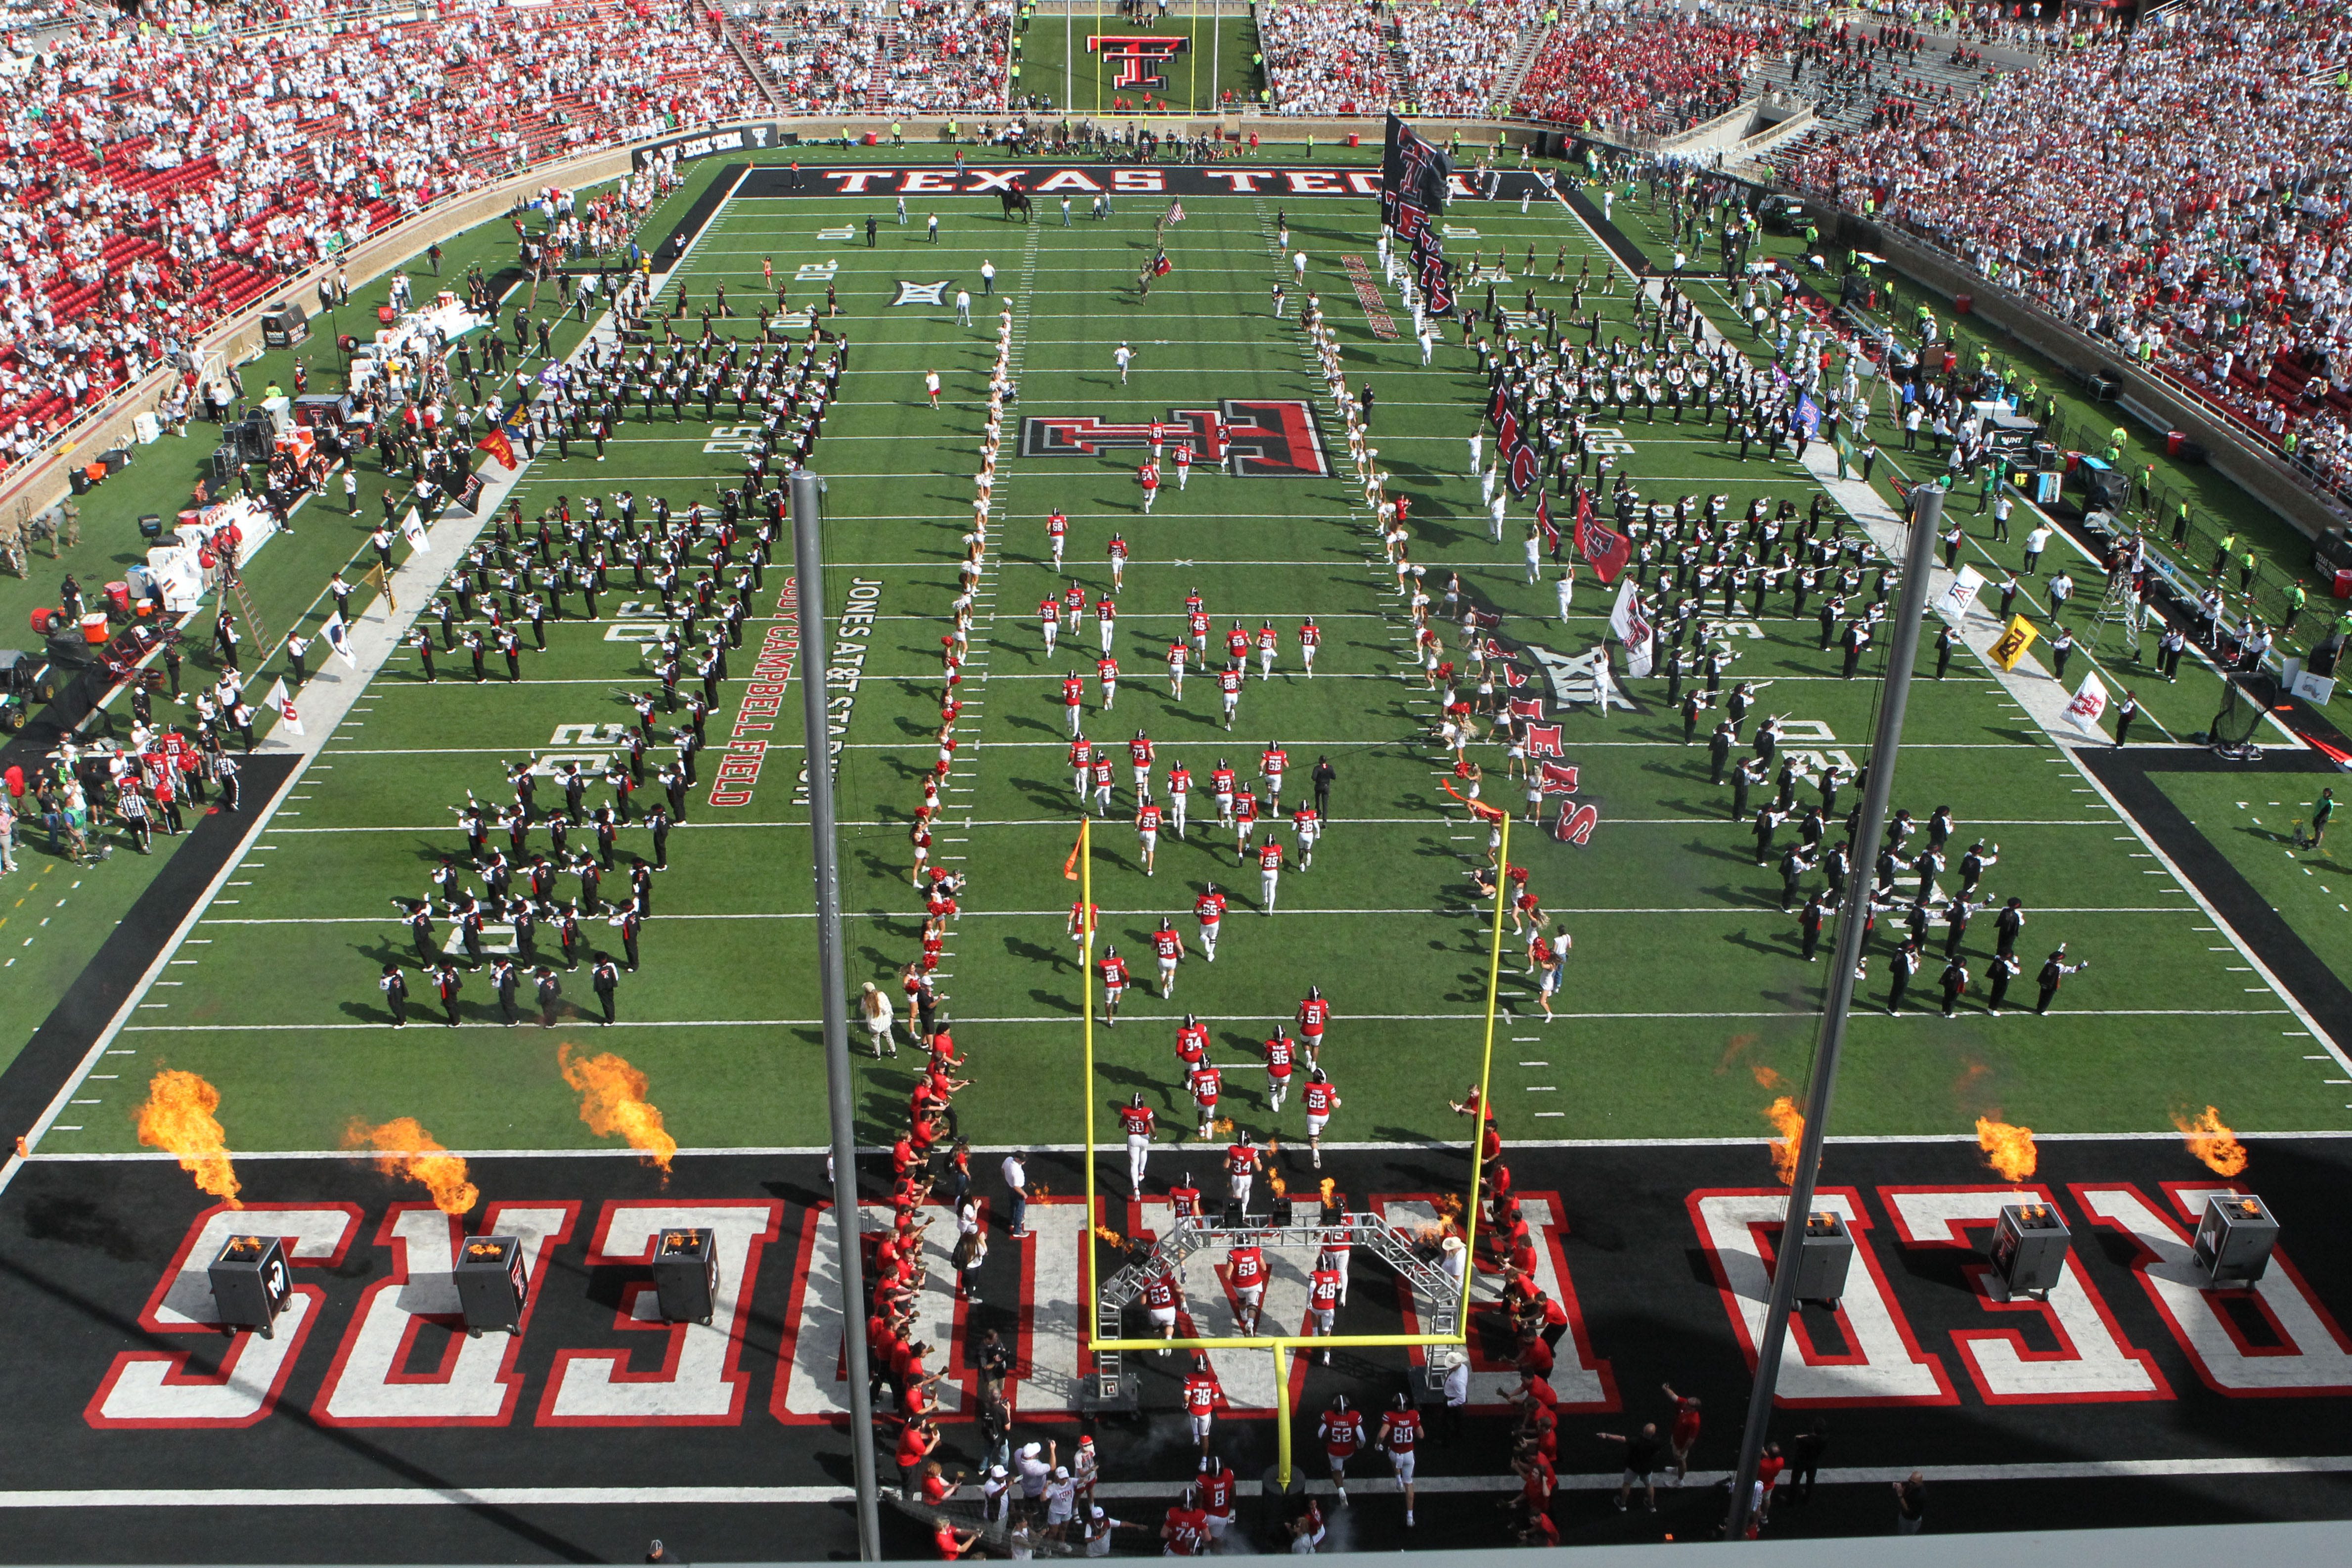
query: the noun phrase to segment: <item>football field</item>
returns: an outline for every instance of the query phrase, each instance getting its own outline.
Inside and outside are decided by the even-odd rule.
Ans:
[[[1732,761],[1781,719],[1795,810],[1762,855],[1660,675],[1602,688],[1611,591],[1523,542],[1534,492],[1508,501],[1500,539],[1467,442],[1482,429],[1489,384],[1458,330],[1423,352],[1384,271],[1368,167],[1031,165],[1036,218],[1007,220],[1002,170],[776,163],[696,166],[642,237],[662,257],[657,316],[751,355],[768,307],[794,351],[816,326],[848,356],[811,467],[826,479],[821,581],[772,560],[715,675],[706,744],[604,1023],[589,976],[625,950],[607,907],[568,965],[544,926],[532,952],[563,987],[543,1019],[526,982],[512,1022],[453,936],[436,869],[483,887],[458,821],[532,769],[539,817],[522,835],[520,880],[582,770],[584,805],[655,689],[654,646],[678,620],[623,566],[591,614],[576,593],[516,679],[445,645],[438,599],[403,595],[436,655],[412,645],[289,748],[264,747],[248,831],[220,816],[118,931],[116,994],[82,999],[68,1030],[86,1054],[0,1187],[0,1317],[22,1326],[0,1395],[20,1415],[12,1521],[56,1560],[164,1552],[202,1508],[237,1524],[201,1555],[467,1561],[633,1559],[657,1535],[706,1561],[853,1552],[800,681],[822,684],[841,829],[845,950],[851,994],[923,952],[914,826],[926,777],[939,778],[932,864],[965,879],[935,979],[970,1081],[953,1099],[993,1242],[961,1296],[935,1199],[915,1330],[932,1345],[950,1473],[988,1460],[976,1411],[1002,1336],[1014,1443],[1098,1439],[1102,1495],[1152,1552],[1161,1510],[1193,1471],[1176,1433],[1183,1357],[1133,1356],[1139,1418],[1089,1415],[1079,1395],[1108,1246],[1149,1237],[1180,1177],[1216,1192],[1233,1130],[1279,1142],[1274,1170],[1299,1192],[1327,1175],[1362,1211],[1423,1234],[1469,1184],[1469,1122],[1448,1108],[1486,1068],[1492,907],[1473,886],[1488,838],[1436,733],[1440,704],[1369,505],[1345,411],[1315,362],[1286,251],[1341,346],[1346,396],[1373,395],[1366,463],[1408,502],[1413,557],[1433,598],[1457,588],[1507,656],[1506,689],[1558,728],[1574,793],[1539,795],[1534,818],[1500,747],[1470,746],[1484,798],[1517,812],[1507,857],[1573,942],[1550,1017],[1507,921],[1493,1020],[1491,1097],[1524,1219],[1532,1276],[1562,1306],[1556,1516],[1577,1543],[1711,1532],[1748,1387],[1783,1192],[1772,1163],[1773,1102],[1801,1092],[1831,958],[1809,963],[1777,858],[1838,768],[1831,843],[1883,699],[1884,637],[1852,676],[1784,591],[1706,607],[1754,699]],[[1928,960],[1890,1010],[1890,909],[1867,945],[1818,1202],[1847,1216],[1856,1264],[1838,1301],[1808,1304],[1793,1331],[1773,1433],[1835,1426],[1821,1500],[1774,1521],[1789,1533],[1883,1532],[1889,1481],[1923,1468],[1945,1530],[2341,1514],[2342,1197],[2352,1103],[2334,945],[2291,931],[2339,906],[2333,858],[2291,855],[2279,838],[2316,786],[2291,753],[2245,774],[2185,744],[2210,708],[2211,677],[2143,692],[2147,707],[2120,752],[2053,737],[2059,686],[2030,658],[2012,673],[1963,647],[1913,684],[1893,804],[1954,819],[1939,901],[1980,838],[1996,856],[1978,896],[2021,900],[2023,970],[1997,1016],[1991,908],[1957,942],[1970,986],[1948,1016],[1937,990],[1948,926],[1930,927]],[[1580,200],[1455,201],[1465,299],[1582,310],[1569,336],[1647,339],[1632,250]],[[1740,451],[1696,415],[1592,412],[1595,449],[1646,501],[1754,500],[1894,539],[1884,468],[1876,489]],[[514,477],[525,521],[626,495],[681,510],[740,483],[761,414],[633,405],[603,456],[545,446]],[[1481,1275],[1467,1345],[1475,1376],[1459,1443],[1432,1444],[1415,1545],[1488,1546],[1505,1540],[1516,1337]],[[142,1142],[136,1112],[165,1068],[215,1089],[247,1209],[219,1205]],[[1290,1363],[1300,1474],[1326,1487],[1316,1415],[1336,1394],[1372,1410],[1424,1389],[1420,1351],[1345,1349]],[[1687,1484],[1653,1514],[1611,1507],[1622,1455],[1594,1431],[1669,1418],[1662,1385],[1704,1396],[1707,1420]],[[1323,1062],[1340,1095],[1318,1171],[1305,1147],[1303,1095],[1271,1105],[1260,1044],[1315,986],[1333,1007]],[[2257,1190],[2284,1227],[2260,1291],[2204,1292],[2186,1242],[2207,1196]],[[220,1332],[204,1269],[226,1237],[286,1237],[293,1302],[273,1337]],[[2064,1283],[2043,1300],[2012,1299],[1980,1249],[2002,1205],[2053,1205],[2074,1228]],[[1001,310],[1010,312],[1007,405],[942,773],[943,658],[982,469]],[[1221,1348],[1215,1445],[1255,1498],[1277,1408],[1270,1357]],[[869,1231],[922,1058],[866,1055],[850,1022]],[[459,1241],[512,1236],[529,1260],[520,1333],[466,1334],[454,1280]],[[1259,793],[1269,748],[1287,755],[1272,909],[1255,857],[1218,825],[1206,784],[1222,764]],[[445,1212],[352,1140],[401,1117],[466,1159],[478,1201]],[[656,1239],[709,1230],[723,1263],[709,1318],[665,1317],[652,1283]],[[1195,779],[1188,826],[1147,873],[1128,746]],[[608,1051],[644,1075],[643,1097],[680,1147],[656,1165],[610,1102],[584,1107],[577,1063]],[[1113,1107],[1140,1093],[1160,1121],[1145,1191],[1104,1151],[1085,1208],[1087,1107],[1110,1142]],[[1069,923],[1086,820],[1100,941],[1139,982],[1110,1025]],[[1415,1294],[1360,1255],[1341,1334],[1421,1331]],[[1189,1012],[1226,1074],[1219,1126],[1204,1146],[1172,1047]],[[1395,1506],[1381,1466],[1335,1517],[1334,1546],[1395,1545]],[[2183,1147],[2175,1120],[2210,1108],[2245,1135],[2235,1186]],[[1079,726],[1112,759],[1108,808],[1075,787],[1064,681],[1076,676]],[[449,1023],[403,910],[430,898],[445,957],[466,983]],[[2040,1168],[1996,1179],[1977,1146],[1979,1118],[2028,1125]],[[1186,1330],[1236,1322],[1215,1248],[1186,1275]],[[1157,425],[1201,444],[1148,510],[1136,468]],[[606,907],[657,858],[640,819],[621,829],[595,896]],[[1265,1321],[1307,1322],[1303,1253],[1274,1260]],[[1328,763],[1328,823],[1306,866],[1289,812]],[[1173,690],[1165,655],[1196,594],[1209,641]],[[2058,943],[2084,967],[2037,1016],[2034,973]],[[1230,727],[1214,677],[1236,627],[1252,645]],[[1971,559],[2011,562],[2016,549],[1958,507]],[[1212,886],[1228,896],[1213,963],[1192,914]],[[1031,1150],[1025,1235],[998,1168]],[[671,763],[682,714],[656,710],[648,769]],[[1152,932],[1182,936],[1173,996],[1160,994]],[[407,977],[405,1026],[394,1028],[378,979]],[[929,1538],[903,1513],[886,1520],[895,1555]],[[1048,647],[1041,605],[1086,598]],[[821,647],[802,647],[805,594],[824,610]],[[552,873],[552,901],[583,902],[576,868]],[[1732,291],[1695,280],[1719,328]]]
[[[1372,387],[1375,460],[1411,501],[1420,561],[1496,615],[1527,674],[1588,654],[1606,633],[1606,595],[1586,575],[1567,619],[1518,559],[1529,496],[1495,543],[1466,459],[1485,384],[1458,343],[1424,368],[1392,292],[1370,283],[1377,321],[1350,284],[1379,273],[1370,203],[1324,196],[1192,197],[1166,235],[1173,272],[1136,297],[1165,195],[1127,195],[1108,222],[1003,222],[991,202],[918,197],[903,227],[881,196],[772,195],[757,172],[698,231],[664,298],[686,291],[688,335],[720,282],[747,316],[768,262],[797,310],[836,291],[852,360],[814,464],[828,478],[824,673],[839,743],[849,983],[895,986],[922,923],[908,833],[945,692],[939,655],[971,502],[998,306],[1011,306],[1015,382],[935,860],[969,879],[939,984],[976,1070],[958,1110],[975,1142],[1068,1143],[1079,1138],[1079,984],[1063,871],[1082,807],[1067,766],[1061,678],[1086,677],[1085,731],[1118,760],[1112,804],[1093,832],[1103,933],[1150,982],[1149,933],[1167,914],[1189,941],[1174,999],[1136,993],[1096,1044],[1105,1100],[1140,1089],[1174,1122],[1186,1106],[1169,1045],[1181,1011],[1211,1024],[1221,1065],[1247,1068],[1311,984],[1332,1000],[1338,1141],[1404,1143],[1450,1135],[1444,1100],[1477,1076],[1486,913],[1467,884],[1486,835],[1443,789],[1448,761],[1328,390],[1268,300],[1283,221],[1345,346],[1351,388]],[[567,762],[601,773],[648,669],[659,605],[621,579],[591,622],[574,600],[513,685],[445,651],[429,683],[408,651],[378,675],[294,784],[42,1144],[44,1152],[127,1150],[148,1068],[183,1066],[217,1084],[236,1147],[331,1150],[348,1119],[415,1114],[453,1148],[536,1150],[593,1142],[553,1062],[594,1011],[581,965],[556,1027],[506,1026],[478,988],[449,1030],[430,1004],[395,1035],[373,981],[411,945],[392,900],[425,896],[430,868],[464,847],[453,808],[509,798],[504,765],[539,756],[544,803]],[[1916,685],[1895,803],[1999,848],[1983,891],[2025,900],[2027,976],[2058,942],[2090,963],[2048,1016],[1938,1015],[1930,969],[1888,1016],[1880,936],[1842,1084],[1841,1132],[1960,1134],[1991,1112],[2052,1131],[2147,1131],[2210,1101],[2248,1130],[2346,1126],[2342,1073],[2189,891],[1979,659]],[[1655,680],[1630,682],[1604,714],[1583,686],[1537,679],[1599,826],[1583,847],[1521,827],[1512,857],[1576,945],[1549,1022],[1509,943],[1495,1086],[1509,1137],[1762,1137],[1766,1078],[1802,1079],[1815,1027],[1822,969],[1802,963],[1780,879],[1708,767]],[[730,668],[615,1026],[591,1031],[647,1072],[673,1131],[691,1148],[805,1146],[823,1141],[808,866],[796,703],[754,697],[761,648],[792,638],[790,572],[774,566]],[[1865,761],[1878,671],[1851,680],[1782,595],[1726,619],[1734,664],[1805,763]],[[525,516],[593,494],[709,503],[740,475],[743,417],[629,419],[603,459],[543,450],[514,491]],[[1337,769],[1328,837],[1265,915],[1257,870],[1206,807],[1206,777],[1223,762],[1250,780],[1269,744],[1289,754],[1288,805],[1318,759]],[[1623,464],[1646,499],[1811,500],[1817,482],[1793,462],[1746,461],[1696,418],[1619,426]],[[1455,254],[1496,247],[1517,290],[1564,305],[1548,274],[1562,244],[1570,277],[1608,257],[1572,212],[1499,203],[1456,216]],[[1279,456],[1202,463],[1146,517],[1133,473],[1148,424],[1187,416],[1281,429]],[[1273,626],[1281,644],[1270,679],[1253,662],[1232,731],[1202,668],[1172,696],[1163,658],[1195,593],[1223,637]],[[1190,831],[1142,874],[1125,746],[1139,731],[1202,782]],[[1114,535],[1129,550],[1112,645],[1123,679],[1106,710],[1095,616],[1047,654],[1036,606],[1074,583],[1102,597]],[[865,1063],[860,1139],[894,1136],[907,1067]],[[1191,907],[1212,881],[1233,900],[1216,963],[1204,963]],[[1230,1071],[1229,1113],[1270,1132],[1259,1074]],[[1631,285],[1592,298],[1608,335],[1633,331]],[[1496,747],[1482,747],[1488,797],[1522,804]],[[1069,515],[1067,571],[1051,569],[1044,515]],[[1986,914],[1960,946],[1980,978],[1992,935]],[[1327,634],[1310,679],[1297,653],[1307,616]],[[625,829],[608,900],[649,840]],[[728,758],[757,758],[755,781],[718,784]]]

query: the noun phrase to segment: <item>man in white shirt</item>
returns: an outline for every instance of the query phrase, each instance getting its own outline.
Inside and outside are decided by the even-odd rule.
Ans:
[[[1025,1152],[1016,1152],[1006,1156],[1002,1166],[1002,1174],[1010,1194],[1010,1235],[1016,1238],[1025,1237],[1028,1233],[1025,1224],[1027,1200],[1025,1169]]]

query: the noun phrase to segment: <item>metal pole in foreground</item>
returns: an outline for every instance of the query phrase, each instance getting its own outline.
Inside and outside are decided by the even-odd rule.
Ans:
[[[1802,1132],[1782,1231],[1777,1243],[1767,1313],[1758,1342],[1755,1378],[1729,1501],[1726,1540],[1744,1539],[1754,1485],[1769,1430],[1782,1354],[1794,1306],[1805,1221],[1814,1196],[1838,1065],[1853,997],[1871,888],[1871,857],[1884,828],[1926,602],[1927,582],[1942,508],[1942,490],[1924,485],[1915,489],[1901,595],[1891,639],[1887,679],[1869,760],[1850,884],[1843,891],[1820,1037],[1807,1093]]]
[[[860,1560],[880,1562],[877,1488],[870,1392],[865,1372],[867,1357],[850,1066],[848,1055],[832,761],[822,675],[825,642],[820,529],[822,479],[803,469],[791,477],[793,537],[817,916],[818,973],[832,1147],[834,1216],[837,1234],[846,1376],[850,1400],[849,1431],[856,1484]]]

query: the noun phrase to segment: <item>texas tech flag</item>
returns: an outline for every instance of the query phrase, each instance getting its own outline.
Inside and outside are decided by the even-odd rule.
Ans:
[[[1541,719],[1544,715],[1544,703],[1540,698],[1516,699],[1509,700],[1508,707],[1510,713],[1531,720]]]
[[[1549,795],[1571,795],[1578,792],[1578,769],[1577,765],[1546,762],[1541,764],[1539,776],[1542,793]]]
[[[1550,512],[1548,494],[1538,489],[1535,512],[1535,520],[1540,531],[1547,552],[1557,552],[1561,537]]]
[[[1613,582],[1631,559],[1630,540],[1594,517],[1591,492],[1579,495],[1575,528],[1575,540],[1578,551],[1594,568],[1596,576],[1604,585]]]
[[[1564,756],[1564,750],[1562,742],[1563,725],[1544,726],[1529,724],[1525,731],[1529,759]]]
[[[1597,808],[1590,803],[1578,804],[1564,801],[1552,835],[1558,840],[1581,846],[1588,845],[1597,822]]]

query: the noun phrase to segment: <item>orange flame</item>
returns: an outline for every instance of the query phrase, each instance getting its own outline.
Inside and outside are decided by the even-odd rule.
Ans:
[[[1750,1069],[1754,1080],[1759,1087],[1769,1091],[1779,1092],[1790,1087],[1784,1078],[1770,1067],[1756,1063]]]
[[[1440,1194],[1433,1200],[1433,1205],[1443,1222],[1450,1228],[1458,1227],[1464,1209],[1463,1200],[1456,1194],[1448,1193]]]
[[[2038,1166],[2038,1152],[2031,1128],[1979,1116],[1976,1125],[1980,1149],[1985,1152],[1988,1164],[2006,1180],[2019,1183],[2033,1175]]]
[[[468,1180],[467,1163],[461,1156],[450,1153],[414,1117],[404,1117],[373,1127],[355,1116],[346,1126],[342,1145],[349,1150],[371,1147],[379,1152],[375,1166],[384,1176],[412,1180],[428,1189],[436,1207],[446,1215],[460,1215],[471,1211],[479,1200],[479,1188]]]
[[[135,1111],[138,1142],[177,1155],[180,1167],[193,1175],[199,1189],[226,1203],[232,1209],[244,1207],[236,1195],[241,1189],[226,1147],[224,1129],[215,1114],[222,1099],[216,1088],[194,1072],[163,1068],[151,1080],[149,1099]]]
[[[1287,1186],[1279,1170],[1270,1170],[1268,1173],[1269,1184],[1274,1194],[1277,1197],[1287,1196]]]
[[[1804,1118],[1789,1096],[1782,1095],[1776,1098],[1764,1113],[1780,1135],[1770,1142],[1770,1152],[1776,1175],[1784,1185],[1793,1185],[1799,1152],[1799,1146],[1805,1125]]]
[[[1040,1199],[1051,1196],[1051,1190],[1045,1183],[1033,1181],[1028,1185],[1028,1192],[1031,1197]]]
[[[2171,1115],[2175,1127],[2184,1134],[2187,1149],[2217,1174],[2232,1178],[2243,1173],[2249,1162],[2248,1152],[2236,1138],[2233,1131],[2221,1121],[2217,1108],[2209,1105],[2193,1121],[2178,1110]]]
[[[1331,1202],[1336,1186],[1335,1179],[1327,1176],[1321,1179],[1318,1185],[1319,1194],[1323,1202],[1328,1205]]]
[[[1128,1244],[1125,1238],[1106,1226],[1098,1224],[1093,1226],[1093,1233],[1097,1238],[1117,1248],[1124,1249]]]
[[[1231,1136],[1235,1131],[1235,1123],[1229,1118],[1214,1120],[1212,1124],[1213,1131],[1219,1136]]]
[[[644,1098],[649,1079],[623,1058],[609,1052],[574,1058],[568,1043],[559,1047],[559,1062],[566,1083],[582,1096],[581,1119],[598,1137],[620,1136],[668,1173],[678,1147],[677,1141],[667,1132],[661,1112]]]

